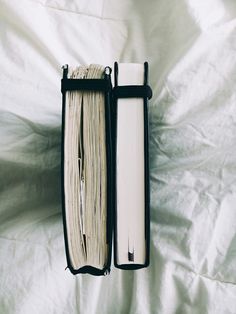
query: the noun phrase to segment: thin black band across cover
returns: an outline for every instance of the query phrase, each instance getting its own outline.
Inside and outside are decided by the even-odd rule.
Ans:
[[[114,183],[113,188],[114,200],[115,208],[113,217],[114,233],[114,264],[116,268],[127,270],[134,270],[146,267],[148,267],[150,260],[150,204],[149,161],[148,119],[148,101],[152,96],[152,91],[148,83],[148,64],[146,61],[144,64],[144,84],[140,86],[141,85],[118,86],[118,64],[116,61],[114,64],[114,81],[115,85],[113,89],[112,120],[112,125],[114,125],[113,134],[113,163],[114,161],[113,173]],[[144,126],[144,162],[145,184],[145,230],[146,252],[146,258],[144,264],[125,264],[119,265],[117,262],[117,226],[116,222],[117,218],[116,179],[116,153],[117,131],[117,100],[120,98],[131,98],[129,97],[138,98],[143,98]]]
[[[115,86],[113,89],[113,97],[114,99],[123,98],[146,98],[151,99],[152,95],[152,91],[149,85],[126,85],[124,86]]]
[[[98,276],[108,274],[110,271],[112,244],[112,236],[113,220],[112,215],[113,197],[111,188],[113,180],[112,175],[113,173],[112,160],[111,115],[111,93],[112,89],[111,80],[111,68],[107,67],[105,69],[103,79],[67,79],[68,71],[68,64],[63,67],[63,77],[61,81],[62,103],[62,127],[61,150],[61,182],[62,204],[62,211],[64,235],[67,264],[72,274],[87,273]],[[65,120],[66,96],[66,91],[76,90],[97,91],[104,92],[105,104],[105,117],[106,139],[107,176],[107,225],[106,223],[107,233],[108,255],[106,264],[102,270],[88,265],[78,269],[73,269],[70,259],[67,232],[66,221],[65,198],[64,175],[64,142]]]

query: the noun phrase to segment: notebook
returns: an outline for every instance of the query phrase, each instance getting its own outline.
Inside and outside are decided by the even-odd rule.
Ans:
[[[151,95],[151,88],[147,85],[148,69],[148,64],[114,64],[114,79],[115,85],[112,90],[111,77],[111,68],[93,64],[86,66],[72,67],[64,66],[62,82],[63,105],[62,116],[62,187],[63,219],[66,253],[68,267],[73,274],[82,273],[89,273],[93,275],[104,275],[110,272],[112,244],[112,238],[114,232],[114,263],[116,267],[124,269],[136,269],[148,266],[149,262],[149,227],[150,223],[149,212],[149,180],[148,157],[148,131],[147,102]]]
[[[62,82],[63,101],[62,146],[62,183],[64,230],[68,266],[73,273],[79,273],[88,272],[96,275],[100,275],[109,272],[111,255],[111,235],[112,223],[110,215],[111,201],[109,186],[111,186],[111,160],[110,103],[111,81],[109,69],[107,74],[104,66],[91,64],[89,67],[83,66],[75,68],[65,67]]]
[[[148,130],[147,107],[147,99],[151,97],[150,89],[147,85],[148,67],[147,63],[143,64],[125,63],[115,63],[115,85],[114,89],[115,99],[116,140],[115,147],[115,175],[116,195],[114,229],[115,230],[114,237],[115,252],[114,257],[115,266],[124,269],[135,269],[147,267],[149,263],[149,226],[150,222],[149,211],[149,178],[148,155]]]

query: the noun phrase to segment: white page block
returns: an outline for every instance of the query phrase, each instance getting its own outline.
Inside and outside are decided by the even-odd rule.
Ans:
[[[145,238],[145,183],[144,160],[144,122],[143,99],[139,98],[130,98],[126,99],[118,99],[117,106],[117,152],[116,154],[117,162],[116,168],[117,182],[117,261],[118,265],[127,264],[145,264],[145,257],[146,247]],[[119,86],[126,85],[143,85],[144,75],[144,68],[143,64],[119,64],[118,83]],[[129,260],[129,256],[128,252],[133,253],[133,260]]]

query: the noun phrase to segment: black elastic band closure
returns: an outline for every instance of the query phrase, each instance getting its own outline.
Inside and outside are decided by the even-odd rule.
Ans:
[[[151,99],[152,95],[152,91],[149,85],[128,85],[124,86],[115,86],[113,89],[113,94],[114,98],[118,99],[119,98],[146,98]]]
[[[67,91],[73,91],[77,90],[86,91],[98,91],[107,92],[111,91],[111,85],[109,81],[110,80],[102,79],[67,79],[67,78],[61,80],[61,92],[63,93]]]

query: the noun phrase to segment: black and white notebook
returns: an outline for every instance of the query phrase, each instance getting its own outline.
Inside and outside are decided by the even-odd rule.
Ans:
[[[115,63],[115,86],[113,91],[114,99],[116,132],[115,137],[115,189],[116,193],[114,229],[114,261],[116,267],[124,269],[136,269],[148,266],[149,262],[149,226],[150,222],[149,213],[149,177],[148,154],[148,130],[147,101],[151,96],[151,88],[147,85],[148,71],[148,64],[120,63],[122,64]]]
[[[100,65],[80,66],[76,68],[64,67],[62,83],[63,104],[62,121],[62,184],[63,218],[66,251],[68,267],[73,274],[82,273],[89,273],[95,275],[103,275],[110,271],[112,241],[112,234],[114,230],[114,263],[116,267],[124,269],[136,269],[148,266],[149,262],[149,180],[148,157],[148,131],[147,102],[151,95],[151,90],[147,83],[148,73],[148,64],[119,64],[115,63],[114,70],[115,75],[114,79],[115,85],[113,89],[111,83],[111,69]]]

